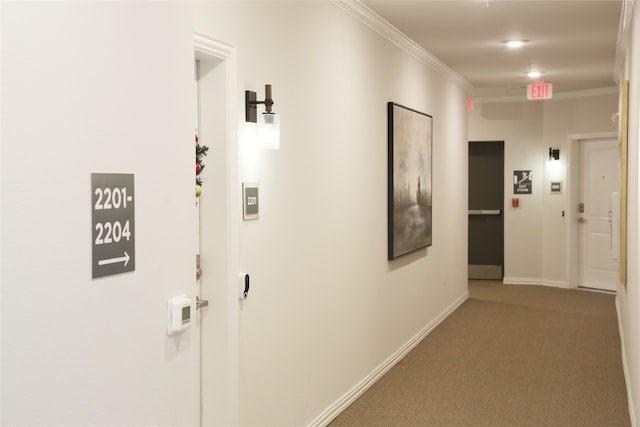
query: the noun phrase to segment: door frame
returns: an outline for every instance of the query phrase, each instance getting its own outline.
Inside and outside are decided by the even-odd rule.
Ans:
[[[567,214],[568,227],[566,227],[565,245],[566,251],[565,261],[566,281],[568,287],[578,287],[580,284],[580,257],[579,253],[580,249],[580,231],[578,221],[577,205],[579,201],[582,184],[580,180],[580,141],[586,140],[603,139],[618,139],[618,132],[610,132],[575,134],[568,135],[568,140],[567,183],[566,187],[567,193],[567,197],[565,205],[565,210]]]
[[[224,266],[226,281],[224,301],[228,311],[222,335],[208,338],[223,341],[221,348],[227,348],[222,367],[228,374],[222,383],[215,385],[221,387],[229,399],[216,424],[238,425],[239,421],[239,328],[238,324],[239,308],[238,299],[239,241],[241,195],[239,189],[237,135],[237,76],[238,72],[236,48],[222,41],[211,38],[199,33],[194,33],[194,55],[202,55],[221,60],[225,68],[226,149],[227,181],[227,220],[226,235],[215,237],[223,240],[227,253],[227,262]],[[198,361],[195,366],[201,383],[202,379],[200,368],[200,348],[197,349]],[[201,404],[198,404],[200,426],[204,423]],[[198,393],[202,402],[202,389]]]

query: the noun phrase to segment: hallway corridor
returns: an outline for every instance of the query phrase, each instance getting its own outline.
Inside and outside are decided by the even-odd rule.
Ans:
[[[630,422],[614,296],[608,294],[534,286],[516,286],[486,281],[469,281],[470,298],[380,380],[332,422],[331,426],[628,426]]]

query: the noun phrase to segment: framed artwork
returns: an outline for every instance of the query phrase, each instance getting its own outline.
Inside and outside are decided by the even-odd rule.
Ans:
[[[432,246],[432,116],[417,111],[389,101],[387,106],[388,118],[388,259],[392,260],[421,248]]]

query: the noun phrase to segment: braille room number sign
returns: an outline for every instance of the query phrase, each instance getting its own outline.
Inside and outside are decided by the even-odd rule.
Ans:
[[[135,255],[134,174],[111,174],[91,173],[92,201],[92,278],[96,278],[123,273],[135,270]]]

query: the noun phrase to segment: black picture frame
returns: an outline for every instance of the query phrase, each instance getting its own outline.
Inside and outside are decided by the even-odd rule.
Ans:
[[[401,256],[432,245],[432,194],[433,120],[432,116],[393,102],[387,103],[388,124],[388,260],[393,260]]]

